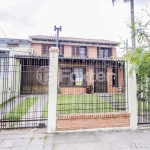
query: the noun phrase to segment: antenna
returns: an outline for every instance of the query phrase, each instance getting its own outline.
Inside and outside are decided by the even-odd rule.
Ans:
[[[62,26],[58,27],[57,28],[55,24],[54,29],[54,31],[58,31],[56,33],[57,38],[56,36],[56,47],[58,47],[59,39],[58,40],[59,36],[59,31],[62,31]]]
[[[1,25],[0,28],[5,37],[6,37],[6,36],[2,28],[1,29]]]

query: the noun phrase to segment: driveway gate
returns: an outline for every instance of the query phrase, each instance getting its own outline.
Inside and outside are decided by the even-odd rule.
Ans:
[[[7,55],[3,56],[0,56],[0,113],[0,129],[20,128],[45,127],[47,124],[47,118],[46,116],[48,108],[48,88],[49,58],[47,57],[39,57],[21,56],[9,57]]]

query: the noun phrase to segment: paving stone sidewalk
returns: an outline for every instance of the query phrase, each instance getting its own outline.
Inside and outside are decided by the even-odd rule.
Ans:
[[[46,132],[46,128],[44,129],[38,129],[34,132],[31,132],[31,129],[13,130],[5,130],[1,132],[0,133],[0,150],[136,150],[134,149],[141,150],[150,150],[150,129],[142,130],[134,130],[112,131],[104,131],[82,132],[63,133],[47,134]]]

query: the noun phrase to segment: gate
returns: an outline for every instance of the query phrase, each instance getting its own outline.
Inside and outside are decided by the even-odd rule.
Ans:
[[[124,72],[125,68],[124,62],[120,61],[108,60],[103,60],[99,59],[95,60],[86,58],[87,59],[77,58],[59,58],[58,77],[58,81],[59,85],[58,88],[57,111],[57,115],[61,114],[88,113],[94,113],[115,112],[126,111],[128,102],[126,95],[126,85]],[[47,126],[48,106],[48,89],[49,67],[49,57],[23,56],[8,57],[7,55],[3,56],[0,55],[0,129],[20,128],[45,127]],[[105,84],[98,83],[100,86],[104,85],[107,89],[96,92],[92,91],[87,94],[86,90],[90,84],[94,87],[94,68],[97,69],[96,73],[100,79],[106,79]],[[101,73],[105,73],[104,78],[101,78]],[[68,78],[71,76],[73,78]]]
[[[138,88],[137,92],[138,108],[138,124],[150,124],[150,78],[141,77],[137,77],[137,86]]]
[[[99,68],[95,67],[94,70],[94,92],[97,93],[107,93],[107,80],[105,80],[107,77],[107,68],[106,67],[104,68]],[[99,73],[101,76],[101,80],[100,81],[95,79],[98,77],[95,75]]]
[[[43,127],[47,126],[47,115],[48,93],[48,85],[49,61],[49,57],[39,57],[21,56],[9,57],[8,55],[2,56],[0,54],[0,113],[0,129],[21,128]]]

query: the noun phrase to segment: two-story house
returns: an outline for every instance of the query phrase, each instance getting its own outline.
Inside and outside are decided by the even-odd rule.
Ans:
[[[59,59],[58,82],[58,86],[60,86],[61,92],[62,94],[85,93],[86,91],[85,86],[92,84],[94,88],[93,92],[98,93],[113,93],[118,92],[118,88],[121,87],[123,93],[124,91],[124,67],[121,63],[116,60],[116,47],[118,44],[118,42],[111,41],[98,39],[89,39],[77,38],[63,37],[59,37]],[[35,36],[30,36],[29,39],[31,43],[31,46],[34,50],[34,55],[39,56],[49,56],[49,51],[50,47],[55,46],[56,41],[56,37],[52,36],[46,36],[39,35]]]

